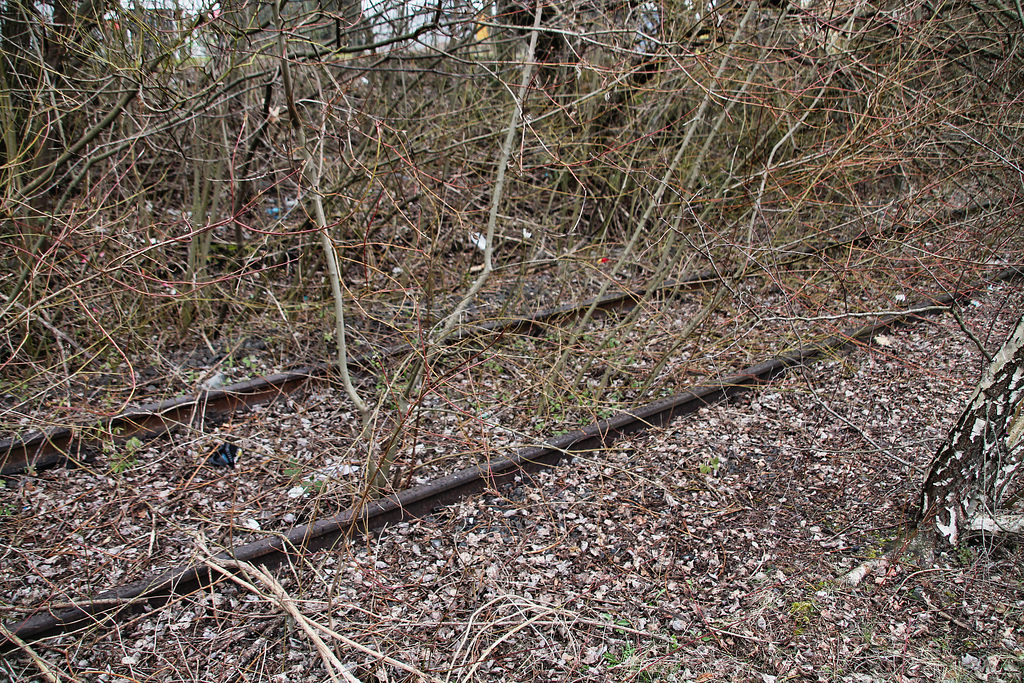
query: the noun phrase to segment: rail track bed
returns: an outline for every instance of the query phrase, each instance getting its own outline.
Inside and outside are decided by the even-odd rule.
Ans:
[[[442,510],[425,496],[414,524],[399,520],[375,542],[352,541],[327,554],[289,557],[283,584],[300,587],[313,615],[331,619],[418,670],[503,678],[553,677],[569,661],[611,670],[626,663],[622,655],[644,635],[655,664],[672,663],[673,647],[709,638],[733,658],[724,637],[752,644],[761,628],[773,636],[740,652],[756,657],[800,639],[776,603],[803,604],[807,586],[786,585],[801,558],[811,558],[823,580],[877,547],[903,518],[899,504],[910,504],[933,448],[958,413],[981,365],[977,351],[948,315],[901,330],[868,335],[872,348],[837,355],[754,396],[699,410],[698,415],[576,456],[572,466],[518,480],[516,472],[474,485],[485,493]],[[123,472],[101,467],[58,469],[8,480],[0,502],[11,512],[0,526],[5,568],[3,618],[9,627],[34,615],[45,620],[71,604],[175,566],[192,565],[219,577],[207,561],[215,551],[250,543],[272,544],[297,525],[334,516],[350,505],[362,462],[352,457],[353,424],[339,389],[322,381],[293,396],[237,414],[215,430],[177,432],[136,448]],[[77,649],[76,671],[153,672],[161,656],[155,644],[161,634],[200,639],[229,654],[222,662],[204,661],[201,679],[216,679],[234,665],[265,673],[289,671],[287,637],[280,618],[255,611],[263,598],[221,580],[214,588],[180,597],[153,615],[135,617],[113,635],[102,628],[39,643],[56,654],[98,641],[121,648],[121,657]],[[522,417],[530,395],[473,405],[482,392],[467,389],[488,379],[491,398],[501,393],[501,367],[482,378],[451,372],[451,392],[430,412],[436,416],[408,446],[404,485],[422,484],[461,468],[489,464],[552,435],[551,428],[583,426],[606,409],[597,403]],[[758,352],[762,358],[783,350],[777,329],[796,325],[806,339],[822,322],[788,318],[745,329],[748,343],[703,356],[692,352],[664,372],[677,385],[726,378]],[[974,294],[962,317],[991,346],[999,343],[1022,298],[1012,285],[998,283]],[[243,462],[237,472],[204,467],[204,453],[223,438],[243,444]],[[707,338],[737,338],[743,317],[720,314]],[[718,585],[734,583],[728,602],[761,615],[742,617],[737,637]],[[526,359],[538,356],[551,339],[508,336]],[[696,296],[667,303],[680,309],[658,319],[686,321],[703,300]],[[395,675],[394,667],[365,654],[350,659],[368,674]],[[677,605],[645,608],[630,596],[678,592]],[[416,646],[423,637],[452,645],[440,659]],[[589,651],[589,637],[615,627],[621,632]],[[479,350],[460,348],[474,361],[452,360],[455,368],[480,366]],[[548,643],[525,661],[514,654],[532,642]],[[99,459],[105,466],[126,455],[118,449]],[[860,319],[828,319],[830,329]],[[616,323],[612,315],[595,323],[595,330]],[[214,626],[230,623],[228,636]]]

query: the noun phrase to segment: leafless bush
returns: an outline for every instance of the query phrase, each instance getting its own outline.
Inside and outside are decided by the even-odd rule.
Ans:
[[[297,487],[309,518],[546,437],[837,332],[849,323],[1021,261],[1021,97],[1024,85],[1019,8],[989,0],[968,4],[836,2],[689,3],[502,0],[484,9],[470,2],[223,2],[193,9],[13,0],[0,4],[0,257],[0,421],[5,435],[58,425],[87,429],[128,405],[208,388],[223,372],[235,378],[322,361],[362,360],[346,392],[325,390],[332,408],[309,430],[309,463],[275,440],[254,448],[254,507],[295,504],[285,491]],[[579,615],[509,595],[478,614],[475,607],[422,618],[424,640],[458,626],[467,681],[509,632],[584,623]],[[283,585],[255,573],[245,589],[289,613],[339,678],[348,675],[329,655],[338,586]],[[367,659],[407,645],[406,623],[383,624],[386,604],[359,626],[383,642]],[[526,335],[506,328],[483,334],[475,327],[570,303],[577,309],[542,320]],[[298,431],[303,416],[282,417],[268,409],[228,427]],[[171,444],[174,453],[196,453],[213,428],[199,420]],[[206,522],[224,546],[244,531],[233,519]],[[419,649],[393,660],[421,673],[438,663]],[[184,516],[203,517],[201,493],[178,491]],[[329,619],[297,609],[293,599],[308,589]],[[368,551],[337,575],[351,578],[377,566]],[[480,586],[491,580],[452,563],[443,572]],[[630,292],[622,310],[603,311],[593,299]],[[600,466],[592,468],[603,499],[617,493]],[[173,512],[150,510],[153,527],[179,524]],[[597,663],[603,655],[580,642],[568,649]],[[587,627],[597,634],[615,627],[591,613]],[[459,556],[423,537],[426,554]],[[520,500],[515,517],[528,517],[536,501]],[[110,501],[103,514],[130,515]],[[364,480],[336,482],[359,468]],[[628,486],[648,486],[632,471]]]
[[[403,340],[428,350],[471,317],[497,317],[644,285],[652,293],[701,271],[717,272],[723,284],[698,303],[700,324],[687,327],[711,357],[724,320],[736,332],[756,326],[766,313],[747,304],[745,285],[780,292],[779,305],[791,319],[862,312],[1018,258],[1020,53],[1013,47],[1021,19],[996,4],[886,9],[865,3],[726,5],[704,11],[685,3],[554,3],[537,9],[533,4],[502,3],[483,12],[468,4],[416,5],[381,3],[359,7],[350,3],[288,4],[275,24],[272,4],[227,3],[197,10],[112,9],[101,16],[93,5],[10,3],[4,7],[3,190],[3,360],[9,395],[7,427],[73,422],[106,384],[129,387],[105,396],[104,413],[144,394],[190,391],[201,378],[183,360],[198,347],[220,363],[254,336],[268,341],[272,366],[330,356],[337,335],[322,303],[330,294],[320,230],[337,251],[350,348],[359,353]],[[591,411],[636,402],[677,382],[665,364],[697,343],[684,337],[660,346],[648,299],[623,320],[593,330],[592,311],[558,329],[527,374],[538,388],[519,397],[544,410],[566,402],[592,401]],[[430,349],[423,372],[411,360],[388,368],[360,389],[386,413],[433,400],[452,368]],[[495,276],[449,318],[480,271],[480,245],[490,250]],[[453,347],[463,373],[483,366],[479,348],[466,341]],[[520,105],[523,126],[511,139],[506,183],[499,188],[504,136]],[[317,140],[318,180],[311,188],[301,140]],[[644,363],[619,363],[619,346],[640,325],[633,343]],[[500,342],[482,353],[506,367],[516,355]],[[742,355],[750,360],[772,350],[753,345]],[[521,97],[517,89],[526,61],[532,65]],[[314,218],[313,199],[324,207],[323,226]],[[400,415],[376,423],[408,425]],[[386,429],[375,442],[397,443]],[[289,98],[284,65],[294,74]],[[493,241],[485,240],[493,207]]]

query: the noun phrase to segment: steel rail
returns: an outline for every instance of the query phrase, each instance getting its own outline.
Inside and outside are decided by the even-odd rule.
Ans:
[[[273,567],[294,555],[334,547],[354,534],[375,532],[400,522],[414,520],[485,489],[495,490],[519,477],[530,480],[533,473],[558,466],[561,462],[577,454],[605,449],[624,436],[664,424],[674,419],[765,384],[794,367],[805,365],[824,355],[867,340],[888,329],[946,310],[947,306],[994,280],[1021,275],[1018,269],[1010,269],[993,278],[955,294],[946,294],[919,302],[908,310],[878,318],[872,323],[831,335],[815,345],[804,347],[750,367],[718,381],[707,383],[675,396],[663,399],[536,445],[522,448],[509,458],[466,469],[323,520],[296,527],[286,534],[239,546],[216,556]],[[101,627],[120,617],[160,607],[176,596],[186,595],[209,586],[218,579],[204,563],[169,569],[154,577],[103,592],[72,607],[50,608],[42,604],[33,615],[6,628],[23,642],[29,642],[93,626]],[[6,637],[0,643],[0,652],[12,650],[17,644]]]

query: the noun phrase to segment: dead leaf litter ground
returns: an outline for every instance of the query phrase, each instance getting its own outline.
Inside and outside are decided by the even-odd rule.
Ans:
[[[325,660],[304,628],[313,628],[357,680],[844,681],[1018,680],[1024,661],[1024,557],[1019,546],[993,539],[960,548],[933,569],[900,564],[851,588],[837,579],[863,560],[882,553],[909,518],[929,459],[966,401],[984,365],[978,349],[950,316],[942,316],[875,337],[872,345],[830,358],[727,405],[709,407],[657,431],[647,432],[500,491],[493,491],[329,553],[314,554],[245,587],[226,581],[120,626],[36,644],[34,649],[59,673],[80,680],[329,681]],[[169,458],[162,463],[180,480],[191,476],[186,506],[160,511],[167,499],[120,495],[125,479],[108,475],[103,499],[118,505],[94,505],[103,484],[80,490],[79,469],[39,478],[18,500],[44,501],[25,524],[2,524],[6,621],[23,616],[28,605],[91,594],[130,579],[140,557],[201,560],[204,545],[223,546],[327,512],[329,498],[314,496],[301,506],[282,485],[238,503],[239,492],[218,491],[228,480]],[[989,351],[998,347],[1022,302],[1019,292],[996,285],[964,309],[964,318]],[[320,449],[325,416],[309,417],[296,404],[267,409],[300,449]],[[13,680],[33,680],[40,668],[26,657],[8,657],[0,667]],[[50,552],[66,516],[67,553]],[[47,535],[32,539],[38,520],[51,520]],[[284,593],[297,611],[287,618],[279,607]],[[170,532],[154,533],[155,520],[171,518]],[[63,501],[56,490],[79,492]]]

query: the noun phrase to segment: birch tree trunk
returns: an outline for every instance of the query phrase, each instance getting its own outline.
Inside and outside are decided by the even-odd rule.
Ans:
[[[1024,314],[1018,320],[1013,331],[995,356],[966,408],[933,459],[922,492],[917,515],[917,528],[935,545],[954,545],[972,528],[982,527],[994,531],[1014,518],[997,516],[998,510],[1009,502],[1007,498],[1018,475],[1024,450],[1021,438],[1024,427],[1021,398],[1024,394]]]

